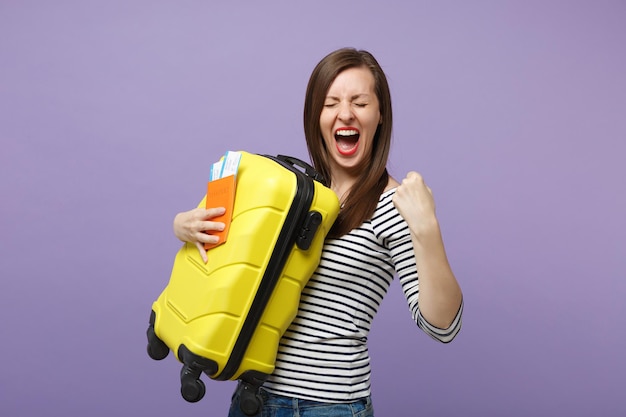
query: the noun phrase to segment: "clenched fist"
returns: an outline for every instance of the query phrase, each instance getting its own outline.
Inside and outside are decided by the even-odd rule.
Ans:
[[[408,225],[412,232],[418,237],[432,229],[438,227],[435,211],[435,203],[431,189],[426,184],[422,176],[418,173],[413,171],[408,173],[397,188],[392,200],[395,206]]]

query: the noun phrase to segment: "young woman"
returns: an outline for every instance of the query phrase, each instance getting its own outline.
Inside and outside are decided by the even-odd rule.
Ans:
[[[320,264],[303,291],[298,314],[280,342],[275,371],[264,384],[261,395],[265,401],[261,416],[373,416],[370,387],[370,362],[367,346],[367,338],[373,319],[393,277],[397,275],[416,324],[434,339],[445,343],[450,342],[461,328],[462,292],[448,262],[436,214],[432,193],[418,173],[410,171],[400,184],[388,174],[386,167],[390,148],[392,125],[391,97],[385,74],[373,56],[366,51],[344,48],[331,53],[321,60],[310,77],[305,99],[304,123],[307,146],[313,164],[341,200],[341,211],[325,243]],[[203,257],[202,243],[215,241],[215,237],[203,232],[220,229],[222,224],[210,220],[223,212],[221,208],[197,209],[177,214],[174,221],[174,233],[180,240],[198,243]],[[235,392],[229,416],[243,416],[238,403],[239,394]]]

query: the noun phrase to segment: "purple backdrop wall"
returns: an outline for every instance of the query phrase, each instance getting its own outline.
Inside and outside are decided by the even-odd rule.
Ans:
[[[187,404],[178,394],[177,361],[153,362],[145,353],[145,330],[151,303],[165,285],[178,243],[170,232],[173,215],[194,205],[204,190],[209,164],[227,149],[306,156],[300,121],[305,82],[316,61],[335,48],[349,46],[368,49],[376,55],[390,78],[396,119],[390,171],[399,178],[412,169],[422,172],[435,193],[448,251],[466,298],[465,326],[455,343],[443,346],[430,340],[412,324],[397,283],[391,288],[369,338],[374,368],[374,401],[378,416],[458,416],[618,416],[626,413],[622,390],[626,384],[625,253],[626,56],[626,4],[620,1],[484,2],[301,2],[102,1],[24,1],[0,2],[0,221],[2,235],[0,257],[0,415],[7,416],[85,415],[94,417],[148,415],[225,416],[233,384],[208,381],[208,394],[199,404]]]

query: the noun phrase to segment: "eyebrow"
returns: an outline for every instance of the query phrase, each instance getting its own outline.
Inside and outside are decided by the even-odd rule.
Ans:
[[[370,98],[370,94],[366,93],[359,93],[361,94],[356,94],[352,96],[351,95],[351,100],[353,100],[361,98],[369,99]],[[339,97],[329,95],[325,98],[328,99],[339,100]]]

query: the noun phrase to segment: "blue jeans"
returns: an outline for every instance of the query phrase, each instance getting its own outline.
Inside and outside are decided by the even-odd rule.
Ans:
[[[373,409],[370,397],[363,398],[352,403],[325,403],[282,396],[271,394],[261,389],[261,397],[263,401],[262,411],[255,416],[260,417],[374,417]],[[237,390],[233,395],[232,401],[229,413],[229,417],[248,417],[242,411],[239,404],[239,391]]]

